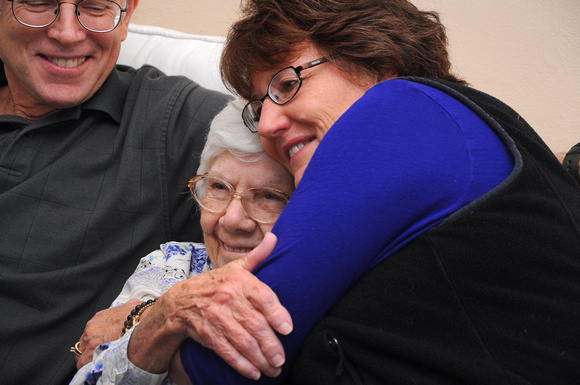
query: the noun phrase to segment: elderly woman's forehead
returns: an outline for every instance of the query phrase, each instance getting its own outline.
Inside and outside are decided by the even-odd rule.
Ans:
[[[277,185],[290,183],[293,187],[293,177],[284,167],[265,153],[259,154],[248,154],[248,158],[236,156],[228,151],[225,151],[216,157],[209,170],[209,174],[219,176],[227,180],[235,186],[238,183],[242,180],[251,184]],[[256,172],[256,167],[260,167],[259,172]]]

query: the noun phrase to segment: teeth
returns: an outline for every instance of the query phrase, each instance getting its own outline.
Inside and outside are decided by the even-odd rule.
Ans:
[[[56,58],[52,57],[47,57],[48,60],[53,63],[60,67],[67,68],[73,68],[83,63],[86,59],[86,57],[71,59]]]
[[[298,144],[292,147],[289,151],[289,157],[291,158],[302,148],[307,144],[313,141],[314,139],[313,137],[312,139]]]
[[[248,253],[254,249],[250,248],[233,248],[225,244],[223,244],[225,249],[226,250],[230,252],[243,253]]]
[[[292,158],[299,150],[305,146],[307,142],[306,142],[295,145],[291,148],[289,152],[289,157]]]

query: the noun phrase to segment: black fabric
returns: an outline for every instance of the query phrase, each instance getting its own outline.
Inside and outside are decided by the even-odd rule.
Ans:
[[[580,143],[578,143],[569,150],[564,158],[563,163],[565,168],[580,186]]]
[[[137,265],[140,258],[169,240],[202,241],[202,235],[194,205],[188,194],[187,181],[196,171],[210,121],[226,104],[227,96],[202,88],[184,77],[168,77],[150,66],[138,70],[118,66],[93,98],[81,106],[63,111],[33,123],[16,116],[0,116],[0,326],[0,384],[65,384],[75,371],[74,355],[68,351],[79,338],[87,321],[99,310],[108,307]]]
[[[514,172],[501,186],[462,209],[377,266],[357,282],[308,336],[290,375],[289,384],[482,384],[580,384],[580,191],[549,149],[523,119],[514,111],[496,99],[472,89],[454,84],[411,78],[443,90],[461,100],[480,115],[502,138],[516,161]]]

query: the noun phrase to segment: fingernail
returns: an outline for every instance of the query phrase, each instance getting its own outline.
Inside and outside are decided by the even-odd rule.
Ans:
[[[282,355],[278,354],[279,355],[274,356],[271,361],[272,366],[276,367],[277,368],[281,367],[284,363],[285,361]]]
[[[259,380],[261,376],[261,372],[256,370],[257,371],[252,371],[250,375],[250,378],[257,381],[258,380]]]
[[[269,377],[276,377],[280,375],[281,371],[281,369],[279,368],[271,368],[267,370],[266,373]]]
[[[289,323],[285,322],[280,325],[280,333],[284,335],[288,335],[291,331],[292,333],[292,327]]]

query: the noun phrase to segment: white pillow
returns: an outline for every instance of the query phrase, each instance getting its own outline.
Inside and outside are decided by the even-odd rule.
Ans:
[[[204,87],[230,94],[223,84],[219,75],[219,61],[225,39],[224,37],[195,35],[159,27],[143,25],[130,24],[128,36],[122,44],[118,63],[127,65],[137,68],[145,64],[153,65],[169,75],[183,75],[193,80]]]

